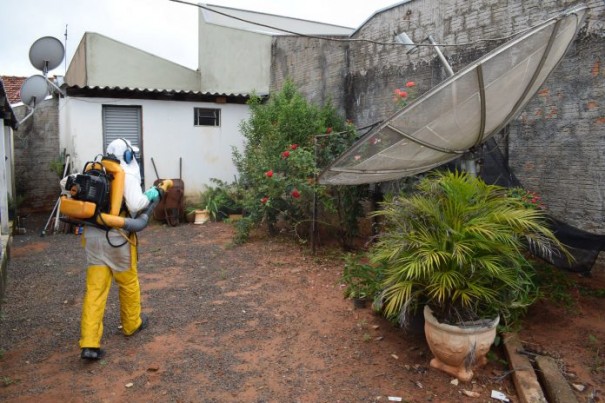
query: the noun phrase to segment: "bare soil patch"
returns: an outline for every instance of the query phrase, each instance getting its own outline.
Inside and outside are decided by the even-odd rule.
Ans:
[[[125,338],[119,331],[119,306],[115,285],[110,294],[106,310],[103,346],[108,353],[101,362],[89,363],[79,359],[79,320],[85,280],[85,257],[77,234],[38,235],[47,217],[28,218],[27,234],[14,237],[7,290],[0,323],[0,400],[19,402],[61,401],[78,402],[111,402],[134,401],[161,402],[355,402],[388,401],[388,396],[398,396],[409,402],[490,401],[490,390],[502,391],[514,402],[518,401],[505,364],[498,358],[478,371],[472,384],[451,384],[452,378],[428,367],[431,356],[421,331],[399,329],[369,309],[355,309],[350,301],[343,299],[340,283],[342,263],[339,250],[323,249],[314,257],[307,248],[285,238],[268,238],[258,233],[244,246],[230,247],[232,228],[225,223],[183,224],[176,227],[154,224],[140,234],[140,276],[144,311],[150,316],[150,327],[132,338]],[[594,295],[605,288],[602,268],[591,279],[569,274],[570,279],[579,284],[573,306],[541,302],[532,307],[520,335],[529,351],[555,356],[572,382],[586,385],[585,392],[576,392],[580,401],[599,400],[604,392],[605,299]],[[467,397],[462,390],[477,392],[479,397]]]

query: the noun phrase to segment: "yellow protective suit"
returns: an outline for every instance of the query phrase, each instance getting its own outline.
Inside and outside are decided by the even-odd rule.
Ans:
[[[86,291],[82,309],[80,348],[100,348],[101,340],[103,333],[103,318],[108,295],[113,278],[119,287],[120,315],[123,333],[128,336],[134,333],[142,325],[141,314],[141,308],[140,289],[137,270],[137,258],[136,237],[133,233],[130,239],[133,244],[127,243],[120,248],[129,248],[130,266],[128,270],[122,271],[112,270],[110,266],[97,264],[89,265],[87,270]]]
[[[141,309],[140,289],[137,270],[137,240],[136,233],[129,234],[128,239],[116,229],[108,231],[90,226],[86,226],[84,234],[84,241],[88,265],[86,283],[86,291],[83,303],[81,322],[81,336],[79,344],[81,349],[100,349],[103,332],[103,318],[107,299],[113,279],[119,287],[120,315],[123,333],[127,336],[134,334],[143,324]],[[114,141],[108,146],[107,153],[114,155],[120,160],[120,164],[125,171],[124,198],[125,203],[133,217],[138,211],[147,207],[151,201],[142,191],[140,185],[141,179],[138,164],[134,158],[129,164],[124,161],[124,152],[127,147],[134,148],[124,140],[120,139]],[[98,359],[100,355],[93,358]]]

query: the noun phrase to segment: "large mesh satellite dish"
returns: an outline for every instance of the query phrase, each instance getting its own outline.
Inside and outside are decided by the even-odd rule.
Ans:
[[[21,87],[20,92],[20,97],[23,103],[30,106],[34,106],[42,101],[49,95],[49,91],[47,82],[46,78],[41,75],[33,75],[24,81]]]
[[[63,44],[57,39],[53,37],[48,36],[40,38],[34,42],[30,48],[29,57],[31,64],[37,69],[44,72],[49,71],[59,66],[64,57],[65,52]]]
[[[320,174],[319,182],[324,184],[347,185],[388,181],[424,172],[457,158],[473,147],[485,141],[499,131],[515,117],[539,89],[566,52],[583,21],[587,8],[581,4],[568,10],[495,49],[420,97],[414,102],[398,112],[364,136]]]

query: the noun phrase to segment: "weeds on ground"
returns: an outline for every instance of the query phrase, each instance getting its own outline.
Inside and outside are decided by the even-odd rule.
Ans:
[[[569,312],[573,313],[578,311],[578,298],[581,297],[605,298],[605,288],[591,288],[576,282],[570,275],[570,273],[547,264],[540,264],[536,266],[536,281],[540,289],[540,298],[547,300],[562,306]]]
[[[562,306],[569,312],[576,312],[578,307],[577,294],[578,296],[578,285],[569,277],[569,273],[550,265],[544,264],[536,265],[536,281],[540,289],[540,298],[550,301]]]
[[[4,376],[0,378],[1,381],[3,386],[7,387],[8,386],[15,383],[15,381],[11,378],[7,376]]]
[[[605,298],[605,288],[594,289],[583,286],[579,286],[579,291],[582,296],[588,296],[598,298]]]
[[[596,374],[605,371],[605,352],[602,348],[602,343],[594,334],[588,334],[588,346],[593,355],[591,359],[590,366],[591,372]]]

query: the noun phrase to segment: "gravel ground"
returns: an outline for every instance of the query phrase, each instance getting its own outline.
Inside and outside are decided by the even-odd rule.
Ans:
[[[343,265],[338,251],[324,249],[316,256],[289,239],[267,238],[257,234],[243,247],[230,247],[232,228],[225,223],[184,224],[174,227],[154,223],[141,232],[139,269],[144,312],[150,316],[150,327],[130,339],[120,335],[117,287],[112,287],[106,309],[103,347],[108,353],[102,361],[89,363],[79,359],[79,321],[85,281],[85,257],[77,234],[39,235],[47,217],[29,217],[25,235],[14,236],[9,269],[7,293],[3,302],[0,326],[0,401],[120,402],[125,401],[170,402],[350,402],[388,401],[387,396],[402,397],[404,401],[489,401],[491,389],[500,390],[516,401],[515,391],[509,379],[497,379],[506,368],[497,361],[478,371],[473,384],[453,385],[449,376],[428,368],[430,354],[421,331],[401,331],[368,309],[354,309],[350,301],[344,300],[338,279]],[[481,398],[466,398],[464,390],[477,392]]]

